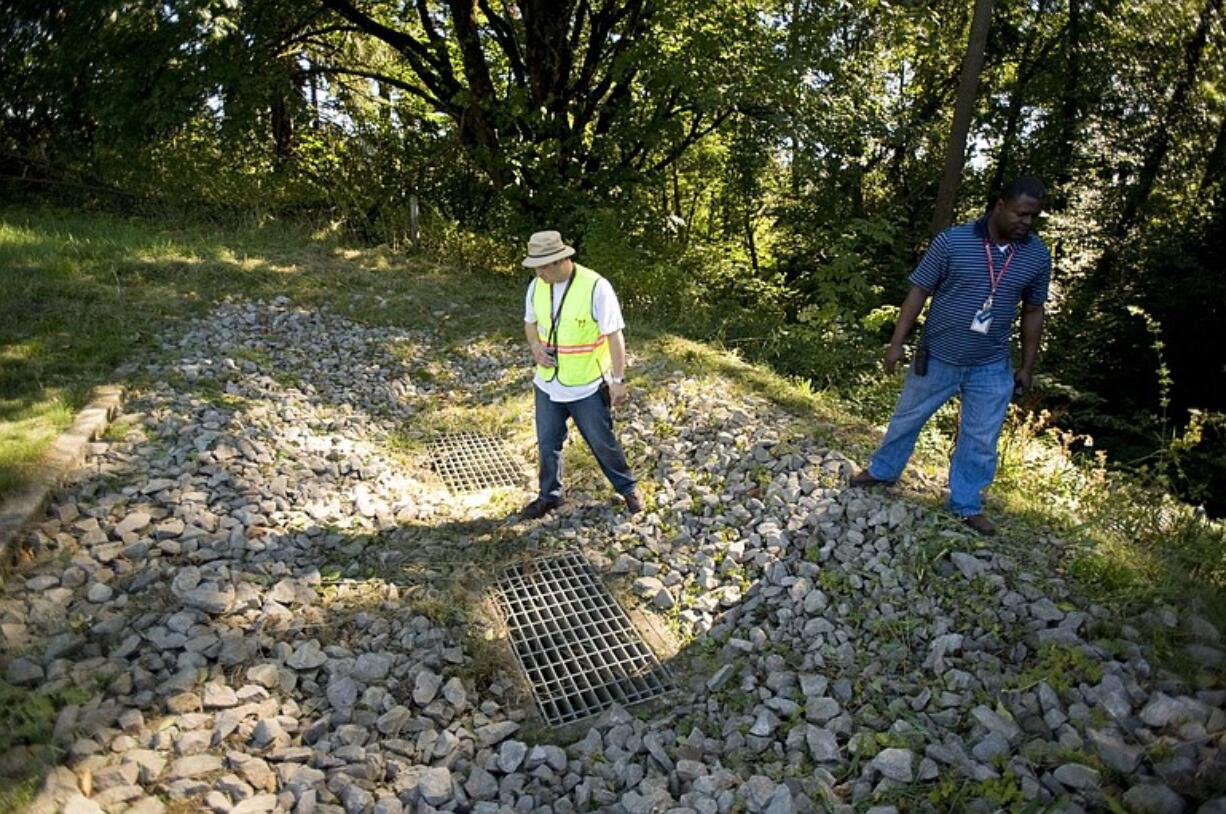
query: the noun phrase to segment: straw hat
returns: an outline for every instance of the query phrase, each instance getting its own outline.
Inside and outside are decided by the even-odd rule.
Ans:
[[[575,249],[565,244],[558,231],[542,231],[533,234],[528,241],[527,248],[527,256],[523,261],[522,266],[530,268],[538,268],[575,254]]]

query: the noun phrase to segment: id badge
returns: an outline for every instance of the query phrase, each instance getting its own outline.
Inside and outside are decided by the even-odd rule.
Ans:
[[[989,332],[992,321],[992,299],[989,297],[973,317],[970,327],[972,331],[985,335]]]

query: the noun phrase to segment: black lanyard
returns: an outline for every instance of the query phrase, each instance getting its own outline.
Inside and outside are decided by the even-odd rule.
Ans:
[[[556,310],[552,312],[550,329],[547,343],[549,347],[556,348],[556,341],[558,329],[558,321],[575,275],[573,272],[567,281]],[[550,300],[552,308],[553,283],[550,283]]]

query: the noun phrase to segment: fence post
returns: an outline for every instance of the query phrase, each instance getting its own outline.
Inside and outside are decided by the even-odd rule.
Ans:
[[[410,213],[410,237],[414,248],[418,248],[420,235],[419,224],[419,204],[417,194],[411,194],[409,203]]]

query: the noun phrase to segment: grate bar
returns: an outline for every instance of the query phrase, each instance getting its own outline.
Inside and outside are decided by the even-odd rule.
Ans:
[[[501,443],[496,439],[473,432],[461,432],[439,436],[430,449],[433,466],[452,494],[475,492],[493,488],[518,486],[522,484],[522,472],[506,453]]]
[[[497,600],[510,635],[516,660],[531,685],[541,713],[551,725],[565,724],[599,713],[616,703],[628,705],[660,696],[674,688],[674,679],[643,641],[614,597],[606,590],[589,562],[577,550],[507,567],[498,583]]]

